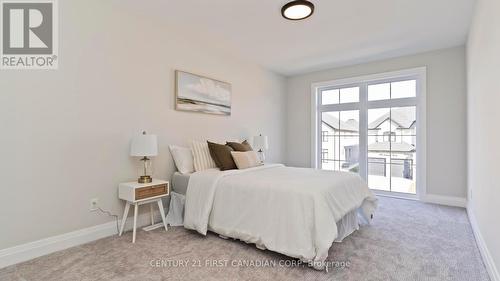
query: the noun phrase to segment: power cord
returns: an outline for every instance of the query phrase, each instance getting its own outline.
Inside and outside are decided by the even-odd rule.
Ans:
[[[106,216],[114,217],[116,222],[116,228],[118,234],[119,232],[119,225],[118,221],[119,219],[118,215],[113,214],[109,211],[104,210],[99,207],[98,206],[96,210],[98,210],[102,213],[108,215]]]

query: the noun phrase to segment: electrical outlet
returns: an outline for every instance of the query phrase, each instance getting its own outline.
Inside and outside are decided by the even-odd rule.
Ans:
[[[99,199],[97,198],[92,198],[91,200],[90,198],[90,203],[89,210],[92,211],[96,211],[98,208]]]

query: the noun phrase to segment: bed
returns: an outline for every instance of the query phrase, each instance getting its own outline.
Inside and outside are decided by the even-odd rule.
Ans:
[[[223,171],[212,169],[194,173],[187,177],[187,185],[183,224],[185,228],[192,229],[204,235],[210,230],[224,237],[229,237],[255,244],[258,248],[270,250],[300,259],[317,269],[322,269],[330,248],[334,241],[340,241],[359,227],[358,216],[369,224],[377,206],[377,200],[365,183],[357,174],[350,173],[288,167],[280,164],[270,164],[247,169]],[[179,178],[174,180],[174,189],[182,190]]]

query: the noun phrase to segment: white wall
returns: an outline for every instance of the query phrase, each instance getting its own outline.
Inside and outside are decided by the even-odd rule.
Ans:
[[[302,75],[288,78],[287,85],[287,161],[287,165],[309,167],[311,162],[310,109],[311,83],[411,68],[423,66],[427,68],[427,194],[450,196],[466,198],[466,89],[465,50],[463,46],[453,48],[359,65],[339,68]]]
[[[492,260],[485,259],[487,264],[491,261],[489,269],[491,274],[497,277],[491,280],[500,280],[500,226],[499,222],[500,208],[500,185],[498,177],[500,158],[500,129],[499,125],[500,117],[500,20],[497,14],[500,9],[500,2],[496,0],[480,0],[477,4],[476,10],[467,45],[468,92],[467,96],[468,114],[468,177],[469,199],[469,212],[474,216],[485,245]],[[491,269],[496,266],[496,273]]]
[[[285,79],[235,56],[220,47],[220,42],[211,41],[185,26],[173,26],[163,18],[148,14],[151,8],[136,9],[139,1],[99,0],[59,1],[60,17],[60,40],[59,69],[54,71],[0,71],[0,154],[2,158],[0,166],[0,249],[110,221],[109,217],[88,211],[90,198],[99,197],[101,206],[121,216],[123,205],[117,198],[117,183],[136,179],[138,162],[128,156],[129,143],[132,136],[144,130],[159,135],[160,155],[154,159],[156,177],[168,180],[174,168],[168,149],[169,144],[186,144],[191,138],[223,140],[230,138],[247,138],[262,132],[269,136],[270,148],[267,157],[272,161],[281,161],[284,157],[285,109],[284,101]],[[232,83],[232,115],[229,117],[174,111],[174,68],[205,75]]]

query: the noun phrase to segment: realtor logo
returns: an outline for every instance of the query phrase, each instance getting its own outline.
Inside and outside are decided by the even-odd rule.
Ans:
[[[57,61],[57,49],[57,12],[55,0],[47,1],[6,1],[1,1],[2,28],[1,59],[1,68],[8,69],[56,69],[58,64]]]

